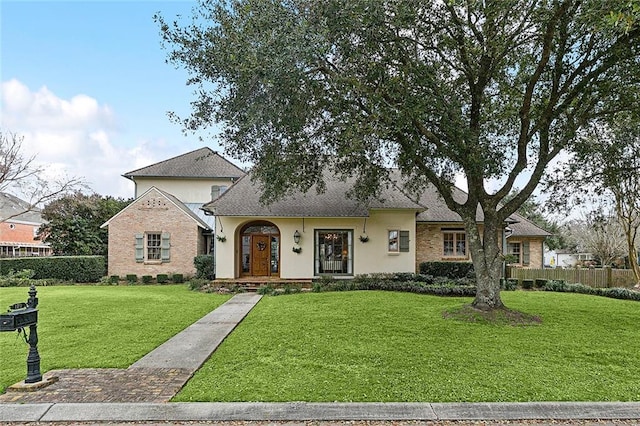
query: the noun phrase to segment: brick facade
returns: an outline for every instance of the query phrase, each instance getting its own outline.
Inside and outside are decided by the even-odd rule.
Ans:
[[[0,222],[0,257],[7,257],[32,256],[47,256],[51,254],[51,249],[49,245],[35,239],[36,232],[40,225],[33,223],[22,223],[12,220]]]
[[[189,276],[195,274],[194,257],[205,252],[205,239],[200,228],[195,220],[157,191],[150,191],[112,218],[109,223],[108,263],[109,275],[116,275],[123,277],[128,274],[149,275],[180,273]],[[144,234],[148,232],[163,234],[169,234],[170,250],[170,257],[168,261],[136,261],[136,234]],[[143,251],[146,255],[146,243]]]
[[[443,229],[464,229],[460,223],[454,224],[420,223],[416,223],[416,271],[419,271],[419,266],[422,262],[445,261],[455,261],[460,262],[471,261],[470,254],[466,257],[443,257]],[[541,268],[543,263],[543,245],[544,239],[539,237],[518,237],[517,241],[521,242],[525,241],[529,241],[530,245],[530,261],[529,268]]]

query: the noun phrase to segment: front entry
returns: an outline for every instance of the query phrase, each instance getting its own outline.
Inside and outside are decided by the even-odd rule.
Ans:
[[[256,221],[248,224],[243,227],[240,234],[240,243],[241,247],[240,254],[241,276],[279,276],[280,268],[280,235],[279,230],[274,224],[264,221]]]
[[[269,269],[270,261],[270,236],[266,235],[253,235],[252,238],[251,257],[252,261],[251,270],[253,276],[263,276],[270,275],[270,267]]]

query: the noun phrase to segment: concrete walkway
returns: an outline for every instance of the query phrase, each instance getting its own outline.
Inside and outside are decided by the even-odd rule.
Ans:
[[[550,420],[555,424],[559,420],[631,420],[640,419],[640,402],[619,403],[581,402],[481,403],[308,403],[302,402],[280,403],[194,403],[138,402],[137,396],[145,397],[156,388],[166,402],[209,357],[224,339],[258,302],[262,296],[251,294],[239,294],[160,346],[125,370],[69,370],[85,378],[76,382],[77,388],[65,389],[63,378],[47,388],[31,393],[8,392],[0,396],[0,423],[11,422],[181,422],[214,421],[330,421],[483,421]],[[142,386],[143,381],[159,376],[165,380],[162,386],[154,385],[147,389]],[[120,398],[105,398],[98,402],[83,398],[90,396],[115,394]],[[25,398],[11,399],[11,395],[22,394]],[[104,381],[96,386],[97,375]],[[72,397],[65,402],[65,395]]]

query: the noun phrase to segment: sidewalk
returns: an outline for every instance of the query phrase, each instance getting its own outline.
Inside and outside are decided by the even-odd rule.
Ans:
[[[0,396],[0,423],[9,422],[179,422],[234,421],[300,422],[305,421],[499,421],[522,420],[573,420],[640,420],[640,402],[619,403],[581,402],[481,403],[309,403],[301,402],[277,403],[168,403],[171,399],[258,302],[262,296],[247,293],[237,295],[142,358],[127,369],[91,369],[50,371],[45,376],[57,376],[58,382],[34,392],[8,392]]]
[[[33,404],[0,404],[0,421],[30,422],[178,422],[215,421],[358,421],[452,421],[549,420],[558,421],[571,419],[590,420],[619,420],[640,419],[640,403],[582,403],[548,402],[520,403],[300,403],[115,403],[107,404],[85,403]]]

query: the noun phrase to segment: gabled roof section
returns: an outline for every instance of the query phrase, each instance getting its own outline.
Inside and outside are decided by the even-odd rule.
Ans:
[[[325,177],[326,189],[324,193],[318,194],[315,187],[310,188],[307,193],[297,192],[266,206],[259,201],[261,191],[256,188],[259,183],[252,182],[251,176],[247,175],[239,180],[217,199],[204,205],[203,209],[221,216],[282,217],[369,217],[369,209],[407,209],[417,211],[423,211],[424,207],[408,198],[397,189],[392,187],[384,188],[381,193],[379,198],[366,203],[362,203],[347,197],[347,192],[353,187],[354,179],[341,180],[337,178]]]
[[[236,179],[245,175],[244,171],[214,151],[207,147],[205,147],[132,171],[124,174],[123,176],[132,180],[137,177],[192,178],[231,178]]]
[[[190,218],[201,228],[208,230],[212,230],[212,228],[193,211],[187,206],[171,194],[168,193],[155,187],[151,187],[143,194],[103,224],[102,223],[101,228],[109,226],[110,222],[129,209],[132,208],[142,200],[145,196],[151,192],[155,192],[162,196],[174,205]]]
[[[449,209],[444,201],[436,189],[433,185],[429,185],[425,191],[420,196],[419,202],[428,208],[419,214],[416,220],[420,222],[452,223],[462,222],[461,216]],[[508,218],[509,226],[513,231],[510,238],[514,237],[533,236],[546,237],[552,234],[536,225],[532,222],[518,214],[513,214]],[[463,202],[467,199],[467,194],[460,189],[454,188],[453,196],[456,201]],[[476,220],[481,223],[484,221],[484,215],[482,210],[479,205],[476,215]]]
[[[29,203],[17,197],[7,193],[0,192],[0,221],[9,218],[8,221],[17,222],[23,222],[37,224],[43,223],[40,209],[31,207]],[[12,216],[17,214],[17,216]]]

